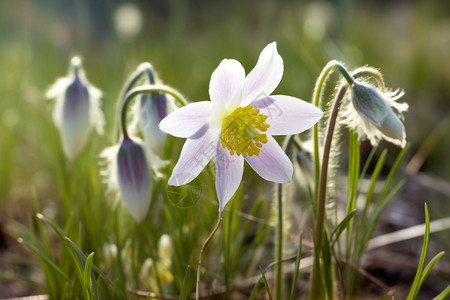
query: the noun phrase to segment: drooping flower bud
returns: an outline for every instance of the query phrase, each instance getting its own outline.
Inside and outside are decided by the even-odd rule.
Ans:
[[[149,207],[151,195],[151,186],[150,175],[144,151],[141,145],[135,142],[128,137],[124,137],[117,154],[117,172],[120,191],[125,204],[128,209],[135,219],[140,223],[145,217]]]
[[[161,151],[165,144],[167,134],[160,130],[158,125],[162,119],[166,117],[169,111],[174,104],[173,98],[163,93],[152,93],[148,94],[141,94],[133,107],[133,115],[134,117],[130,125],[131,132],[136,135],[140,131],[142,134],[146,148],[155,155],[160,155]],[[138,69],[141,69],[145,74],[145,81],[149,84],[159,84],[160,81],[151,64],[147,62],[139,65]]]
[[[408,105],[404,103],[398,103],[395,101],[402,96],[404,92],[390,92],[384,93],[379,89],[368,84],[355,82],[351,86],[351,101],[354,112],[347,113],[347,123],[358,132],[359,136],[366,135],[375,146],[381,138],[402,147],[406,146],[406,138],[405,127],[400,119],[401,113],[407,110]]]
[[[72,160],[79,154],[84,147],[88,139],[91,128],[96,127],[98,133],[103,134],[104,119],[103,114],[100,108],[100,102],[101,92],[87,81],[81,68],[81,61],[77,56],[71,59],[71,69],[70,74],[66,77],[58,79],[54,85],[47,91],[47,97],[57,99],[53,113],[53,117],[56,125],[59,128],[64,152],[67,157]]]
[[[153,94],[145,94],[141,96],[140,101],[140,108],[141,128],[145,143],[148,148],[156,154],[160,153],[161,150],[165,143],[166,139],[166,134],[160,130],[158,125],[162,119],[167,116],[167,98],[165,94],[161,93],[155,93]]]

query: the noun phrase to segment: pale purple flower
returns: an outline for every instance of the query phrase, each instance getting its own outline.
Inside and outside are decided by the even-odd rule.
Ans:
[[[102,175],[107,177],[108,189],[111,193],[119,191],[125,205],[136,221],[141,222],[146,216],[151,200],[151,181],[150,173],[144,148],[137,138],[124,137],[120,145],[113,146],[106,149],[102,152],[101,157],[105,159],[107,166]]]
[[[215,157],[216,167],[216,186],[219,202],[219,211],[222,211],[239,186],[243,175],[244,160],[264,179],[279,183],[287,183],[292,179],[293,166],[288,157],[272,136],[297,134],[311,127],[322,117],[323,113],[318,107],[297,98],[281,95],[269,96],[279,84],[283,73],[283,61],[276,48],[276,43],[274,42],[264,48],[255,67],[246,77],[244,69],[238,61],[230,59],[224,59],[212,74],[209,89],[211,101],[195,102],[176,110],[161,121],[160,128],[167,133],[178,137],[187,138],[175,167],[169,180],[170,185],[183,185],[195,179],[210,160]]]
[[[59,78],[49,89],[45,95],[49,98],[56,99],[53,115],[54,121],[60,132],[64,152],[67,157],[72,160],[79,154],[84,147],[88,139],[91,130],[94,126],[99,134],[103,134],[104,120],[103,114],[100,107],[100,99],[103,93],[88,82],[81,67],[81,61],[77,56],[71,59],[71,67],[68,77]]]

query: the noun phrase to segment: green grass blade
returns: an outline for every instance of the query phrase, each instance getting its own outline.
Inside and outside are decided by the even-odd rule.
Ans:
[[[81,285],[81,287],[84,299],[90,299],[90,295],[89,295],[88,291],[84,285],[84,281],[83,279],[85,260],[81,261],[75,250],[71,247],[70,243],[64,243],[64,245],[68,251],[71,255],[74,263],[77,276]],[[65,240],[69,242],[69,240],[66,236]]]
[[[84,262],[86,261],[86,256],[72,240],[68,237],[66,235],[62,229],[47,218],[41,214],[37,214],[38,218],[50,226],[64,244],[69,246],[68,247],[72,250],[68,252],[75,256],[79,261],[81,260]],[[102,278],[105,281],[112,287],[114,288],[121,298],[126,298],[124,291],[118,288],[116,284],[110,280],[108,276],[101,271],[95,264],[92,264],[92,267],[96,273],[98,273]],[[83,268],[84,270],[84,264],[79,272],[82,279]]]
[[[260,277],[254,287],[251,294],[250,295],[248,299],[249,300],[255,300],[258,292],[260,283],[261,283],[262,277]]]
[[[185,300],[190,299],[190,267],[188,264],[186,271],[181,289],[180,298],[180,300]]]
[[[22,239],[24,238],[19,238],[18,241],[20,243],[26,247],[36,255],[39,257],[42,262],[46,264],[52,269],[58,273],[58,275],[62,277],[64,280],[69,281],[69,279],[66,275],[49,257],[39,249],[35,246],[26,240]]]
[[[330,237],[331,245],[332,247],[334,244],[339,238],[342,232],[346,229],[348,224],[350,221],[354,216],[356,211],[356,209],[354,209],[339,223],[333,231]]]
[[[448,285],[440,294],[433,298],[433,300],[442,300],[447,299],[447,296],[450,295],[450,285]]]
[[[272,296],[271,294],[270,287],[267,281],[263,270],[260,265],[260,267],[259,267],[261,274],[262,278],[264,282],[267,293],[269,300],[272,300]]]
[[[300,233],[299,239],[299,243],[296,261],[295,265],[295,269],[293,278],[292,283],[290,296],[290,300],[294,300],[296,287],[299,271],[300,263],[301,259],[302,243],[302,233]]]
[[[94,251],[90,254],[89,254],[85,262],[83,274],[83,287],[86,289],[89,296],[89,299],[95,299],[94,292],[93,282],[92,277],[92,263],[94,255]]]
[[[443,250],[442,252],[438,253],[427,265],[422,273],[420,280],[418,284],[418,290],[419,290],[427,276],[428,276],[430,272],[433,267],[440,259],[445,253]]]
[[[407,297],[407,300],[411,300],[415,299],[418,293],[419,287],[419,283],[421,280],[422,272],[425,261],[427,250],[429,238],[430,231],[429,220],[429,216],[427,206],[425,202],[425,231],[423,244],[421,254],[419,261],[419,263],[414,280],[413,281],[412,286],[409,293]]]
[[[365,228],[365,231],[362,240],[359,244],[360,245],[358,253],[358,257],[361,257],[374,230],[378,219],[380,215],[384,208],[388,203],[393,196],[403,185],[404,184],[404,180],[402,180],[396,185],[388,195],[384,197],[383,201],[376,206],[374,210],[371,214],[371,216]]]
[[[323,277],[325,292],[327,296],[327,299],[334,299],[334,283],[333,268],[333,264],[331,258],[331,252],[330,245],[327,233],[325,232],[324,236],[323,237],[322,254],[323,262],[322,266],[323,270]]]
[[[348,191],[346,212],[347,216],[351,211],[355,210],[356,206],[357,199],[359,192],[358,185],[359,181],[360,159],[360,150],[357,133],[351,130],[349,140],[349,155],[348,178]],[[351,249],[352,240],[353,234],[353,219],[349,219],[347,226],[346,249]],[[349,250],[347,250],[347,259],[349,259],[351,254]]]

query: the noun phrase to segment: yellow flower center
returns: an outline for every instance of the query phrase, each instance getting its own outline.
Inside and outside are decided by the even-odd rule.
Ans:
[[[230,155],[238,155],[242,154],[245,157],[254,155],[258,156],[261,148],[263,144],[267,143],[267,135],[260,132],[265,132],[271,126],[265,122],[268,117],[259,113],[259,109],[256,109],[251,106],[247,106],[245,107],[238,107],[230,114],[223,119],[220,137],[222,147],[226,148],[230,151]]]

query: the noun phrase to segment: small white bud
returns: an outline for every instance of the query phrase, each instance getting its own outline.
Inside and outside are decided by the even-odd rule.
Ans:
[[[357,120],[347,120],[348,123],[357,130],[359,134],[363,133],[366,134],[373,144],[376,144],[381,137],[393,143],[402,147],[406,146],[406,135],[405,128],[399,117],[395,114],[392,108],[393,107],[400,113],[407,109],[407,104],[401,104],[394,102],[404,93],[391,94],[393,93],[384,93],[372,86],[366,84],[354,82],[351,87],[351,100],[353,107],[357,114],[352,116],[347,116],[347,119],[356,119],[358,115],[362,120],[359,124]]]

